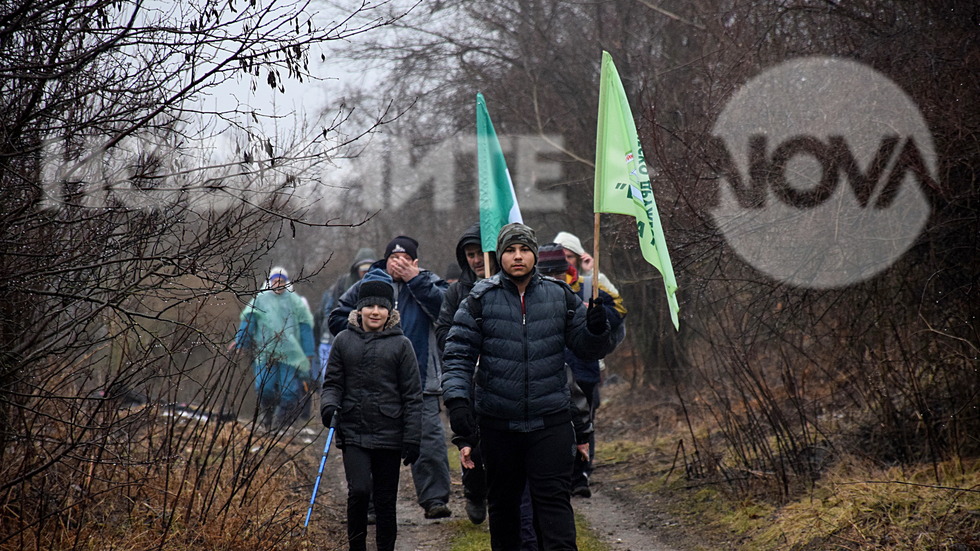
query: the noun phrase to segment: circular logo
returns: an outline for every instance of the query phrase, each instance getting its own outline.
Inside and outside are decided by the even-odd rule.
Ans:
[[[885,270],[914,243],[930,215],[930,206],[922,186],[936,182],[936,157],[929,129],[913,101],[887,77],[862,64],[837,58],[811,57],[788,61],[769,69],[747,82],[728,102],[712,130],[725,149],[718,206],[710,213],[727,241],[740,257],[758,270],[778,280],[805,288],[836,288],[863,281]]]

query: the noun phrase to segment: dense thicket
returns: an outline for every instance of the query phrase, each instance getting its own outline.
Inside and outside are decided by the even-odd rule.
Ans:
[[[418,113],[400,121],[421,136],[471,129],[474,92],[485,94],[498,132],[563,136],[563,179],[546,185],[566,192],[567,211],[533,213],[525,218],[547,238],[560,228],[591,236],[592,181],[600,53],[610,51],[622,76],[652,172],[655,192],[681,290],[682,328],[678,334],[670,327],[658,274],[638,255],[631,218],[603,216],[604,269],[619,284],[630,308],[629,339],[642,370],[632,373],[634,382],[662,387],[681,382],[687,405],[711,419],[718,432],[697,442],[711,472],[775,473],[776,486],[787,492],[794,481],[812,477],[830,450],[850,450],[883,462],[929,460],[980,453],[977,368],[980,345],[976,315],[980,222],[977,181],[980,85],[973,76],[980,67],[980,11],[972,1],[819,2],[698,2],[627,0],[587,3],[552,0],[497,0],[486,2],[442,2],[421,6],[402,25],[397,39],[358,48],[356,54],[385,61],[392,77],[385,80],[385,94],[415,102]],[[832,56],[857,61],[893,80],[918,106],[935,141],[938,177],[923,184],[932,211],[923,233],[897,262],[871,279],[833,289],[805,289],[767,277],[736,255],[710,214],[718,202],[724,158],[711,129],[728,100],[750,79],[776,63],[806,56]]]

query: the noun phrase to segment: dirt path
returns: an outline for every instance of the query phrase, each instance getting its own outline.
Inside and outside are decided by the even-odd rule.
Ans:
[[[608,493],[609,487],[598,479],[592,484],[593,494],[590,499],[573,498],[573,506],[576,512],[584,517],[598,538],[607,543],[616,551],[681,551],[675,547],[667,546],[656,531],[647,515],[640,514],[634,503],[630,506],[615,496]],[[597,469],[595,473],[601,475],[601,469]]]
[[[462,497],[449,503],[454,515],[448,519],[431,520],[425,519],[422,508],[416,503],[414,487],[410,468],[402,466],[400,474],[400,485],[397,504],[398,536],[395,551],[444,551],[449,549],[453,527],[447,525],[447,521],[466,517],[462,507]],[[325,502],[329,502],[334,509],[340,512],[342,518],[346,502],[347,487],[343,468],[342,451],[334,449],[330,453],[321,481],[321,493]],[[375,551],[375,540],[374,527],[370,526],[367,540],[369,551]],[[322,450],[323,439],[319,438],[316,444],[310,448]],[[345,545],[337,549],[346,549]]]
[[[657,529],[664,522],[635,507],[617,488],[602,481],[602,466],[596,469],[593,495],[590,499],[572,498],[576,513],[583,515],[598,538],[608,543],[614,551],[682,551],[680,548],[665,545]],[[410,469],[404,466],[401,472],[397,511],[399,529],[396,551],[445,551],[449,549],[457,520],[467,520],[458,472],[453,473],[453,496],[449,505],[454,515],[448,519],[430,520],[424,518],[423,511],[417,504]],[[342,512],[345,502],[346,488],[340,451],[335,449],[331,453],[321,481],[321,492],[331,507]],[[322,450],[322,438],[319,438],[310,450]],[[368,538],[368,549],[373,550],[373,526]]]

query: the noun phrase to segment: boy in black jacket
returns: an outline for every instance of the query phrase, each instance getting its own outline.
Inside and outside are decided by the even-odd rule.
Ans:
[[[326,427],[337,415],[338,446],[342,449],[348,489],[347,507],[349,550],[365,551],[369,499],[373,492],[376,515],[376,538],[378,551],[393,551],[397,534],[396,505],[400,458],[407,466],[418,460],[421,435],[422,393],[418,365],[412,345],[399,326],[399,313],[393,307],[393,290],[389,282],[374,280],[363,282],[356,308],[349,314],[347,330],[338,334],[331,349],[321,392],[321,418]]]
[[[438,318],[434,326],[440,353],[444,351],[446,338],[452,325],[454,316],[460,304],[470,292],[477,281],[487,277],[484,254],[482,247],[480,223],[476,222],[466,229],[456,245],[456,258],[461,274],[457,281],[452,283],[447,290]],[[475,434],[470,438],[454,434],[452,441],[461,450],[461,467],[464,496],[466,501],[465,510],[470,521],[475,524],[480,524],[485,520],[487,512],[486,505],[487,488],[485,471],[479,449],[475,444],[478,440]],[[497,272],[494,252],[489,253],[491,275]]]

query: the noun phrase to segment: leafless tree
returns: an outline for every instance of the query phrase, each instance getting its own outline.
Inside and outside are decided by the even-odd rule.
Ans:
[[[94,534],[106,515],[131,514],[161,479],[165,495],[153,533],[162,549],[177,514],[206,523],[208,511],[220,511],[225,524],[232,499],[251,503],[265,479],[252,478],[268,453],[237,456],[231,447],[215,456],[218,428],[202,434],[202,422],[170,421],[161,434],[155,415],[189,399],[208,414],[244,414],[246,370],[220,354],[231,333],[228,322],[272,261],[265,256],[278,240],[295,236],[298,227],[325,227],[332,223],[310,206],[310,196],[324,162],[344,145],[387,118],[383,112],[359,130],[345,128],[352,105],[318,121],[298,121],[295,133],[269,131],[282,114],[247,101],[250,94],[274,96],[317,80],[337,41],[351,41],[396,19],[367,3],[329,14],[316,14],[305,1],[199,1],[160,3],[125,0],[102,2],[0,2],[0,222],[3,228],[3,253],[0,257],[0,496],[17,507],[3,509],[0,548],[71,548],[71,539]],[[178,459],[188,453],[219,468],[179,472]],[[226,495],[218,493],[213,480],[233,466],[239,470]],[[323,261],[293,268],[299,281],[317,272]],[[186,485],[211,492],[203,499],[182,501]],[[282,523],[281,510],[265,520],[275,526]],[[139,415],[120,406],[145,405]]]

